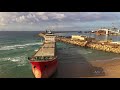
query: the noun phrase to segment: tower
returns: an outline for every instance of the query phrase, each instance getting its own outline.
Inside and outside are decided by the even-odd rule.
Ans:
[[[108,29],[106,29],[106,35],[108,35]]]

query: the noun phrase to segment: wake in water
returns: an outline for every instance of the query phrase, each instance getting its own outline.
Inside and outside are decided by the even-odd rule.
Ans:
[[[19,48],[23,48],[29,46],[38,45],[42,45],[44,43],[40,42],[38,43],[29,43],[25,44],[17,45],[6,46],[0,47],[0,50],[10,50]]]

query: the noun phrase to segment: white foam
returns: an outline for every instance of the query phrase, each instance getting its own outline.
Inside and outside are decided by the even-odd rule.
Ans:
[[[120,57],[116,57],[114,58],[111,59],[114,60],[120,59]]]
[[[25,48],[23,47],[17,47],[20,48]]]
[[[82,50],[83,51],[78,50],[78,52],[77,50],[78,54],[88,54],[92,53],[92,51],[88,51]]]
[[[102,60],[104,59],[98,60],[94,60],[97,61],[101,61],[99,62],[104,61],[108,61],[119,60],[120,58],[120,57],[117,57],[115,58],[110,59],[106,59]]]
[[[27,58],[26,60],[27,55],[25,55],[27,54],[16,57],[11,57],[1,58],[0,60],[3,61],[8,61],[16,63],[17,66],[22,66],[26,64],[27,62]]]
[[[16,66],[24,66],[26,64],[19,64]]]
[[[39,50],[37,49],[35,50],[33,50],[37,52]]]
[[[15,45],[7,46],[0,47],[0,50],[10,50],[18,48],[23,48],[27,46],[38,45],[44,44],[40,42],[38,43],[31,43],[25,44],[21,45],[23,44],[19,45]]]

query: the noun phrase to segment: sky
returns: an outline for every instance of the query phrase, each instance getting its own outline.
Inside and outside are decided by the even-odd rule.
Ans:
[[[54,30],[73,30],[71,31],[78,30],[86,30],[98,28],[103,27],[110,27],[114,26],[118,28],[120,28],[120,12],[0,12],[0,31],[41,31],[41,30],[43,31],[48,28],[52,28]]]

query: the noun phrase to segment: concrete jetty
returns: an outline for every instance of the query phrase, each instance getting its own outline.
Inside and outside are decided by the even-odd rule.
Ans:
[[[112,43],[112,41],[99,41],[92,39],[94,40],[85,39],[87,40],[80,40],[69,38],[62,36],[56,36],[55,40],[56,38],[56,41],[61,42],[67,43],[79,46],[84,47],[85,47],[89,48],[103,51],[108,52],[116,53],[120,54],[120,44],[116,43]],[[42,47],[48,47],[51,46],[49,47],[54,47],[54,45],[52,46],[52,44],[50,44],[47,46],[47,44],[44,44],[46,45]],[[44,37],[44,33],[41,33],[38,35]],[[53,53],[54,50],[52,50],[52,52],[49,51],[51,50],[46,51],[50,53]]]
[[[83,47],[87,47],[93,49],[99,50],[103,51],[116,53],[120,53],[120,44],[110,43],[110,41],[102,42],[94,40],[93,41],[81,40],[73,40],[70,38],[62,37],[58,37],[57,36],[56,41],[58,41],[71,44]]]

